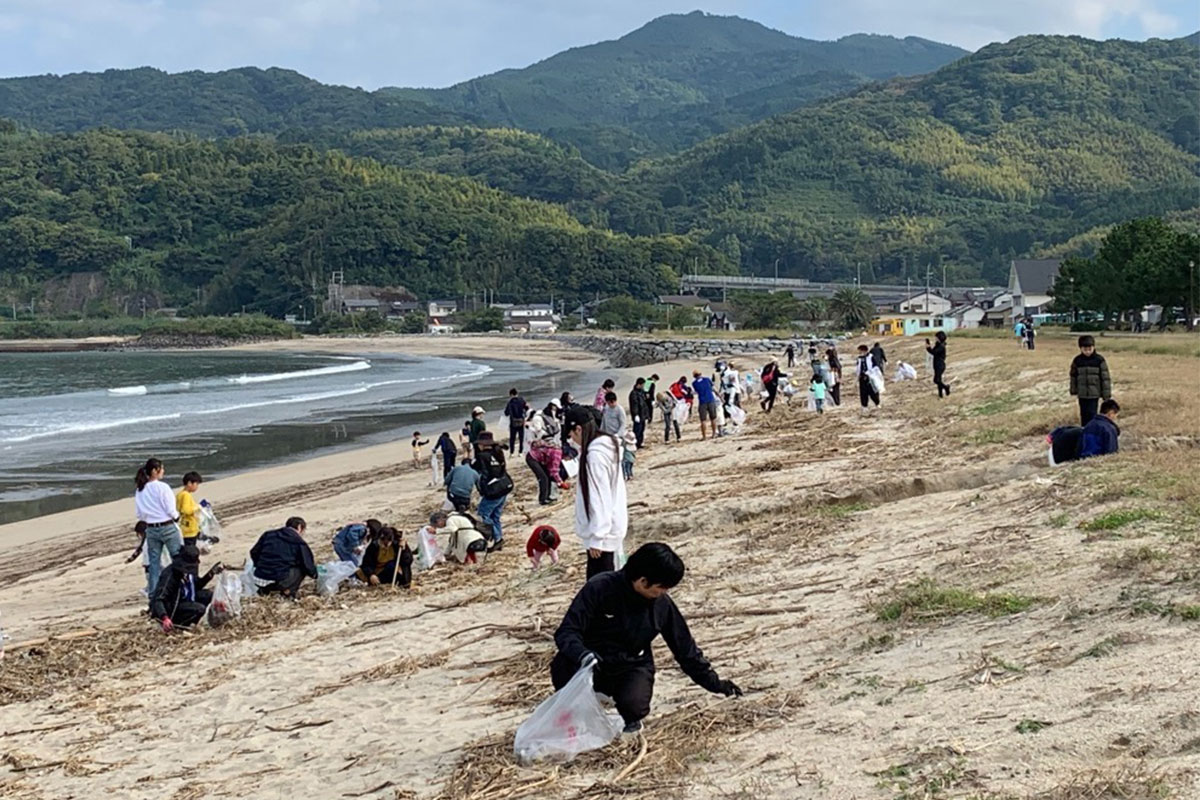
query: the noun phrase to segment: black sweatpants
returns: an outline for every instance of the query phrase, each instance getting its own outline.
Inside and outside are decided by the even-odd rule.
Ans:
[[[940,368],[935,366],[933,380],[938,389],[938,394],[939,398],[943,397],[943,391],[946,395],[950,395],[950,387],[943,382],[942,379],[945,370],[944,366]]]
[[[640,449],[643,445],[647,421],[644,417],[641,421],[635,421],[633,424],[633,429],[637,446]]]
[[[275,593],[280,593],[295,597],[302,582],[305,576],[304,572],[300,569],[296,567],[291,567],[288,571],[285,577],[282,579],[259,589],[258,593],[261,595],[267,595]]]
[[[602,662],[595,667],[593,674],[593,687],[595,691],[613,698],[618,711],[627,724],[644,719],[649,713],[654,688],[655,670],[652,663],[645,662],[629,665],[612,666]],[[566,685],[578,670],[578,665],[571,664],[559,654],[551,662],[551,680],[556,691]]]
[[[524,424],[519,426],[510,426],[509,439],[509,453],[511,454],[515,452],[519,453],[524,451],[525,430]]]
[[[868,408],[868,402],[872,400],[877,407],[880,405],[880,400],[879,395],[868,377],[862,376],[859,380],[859,387],[860,401],[863,408]]]
[[[204,590],[196,590],[194,601],[180,600],[177,604],[171,617],[173,625],[188,627],[199,623],[203,618],[212,599],[212,591]]]
[[[775,402],[778,389],[778,383],[774,382],[763,385],[769,396],[759,404],[765,412],[770,412],[772,409]]]
[[[1081,426],[1085,426],[1097,415],[1100,399],[1098,398],[1087,398],[1079,397],[1078,400],[1080,412],[1080,422]]]
[[[615,571],[615,554],[612,552],[601,551],[599,557],[593,558],[590,552],[587,556],[586,579],[589,580],[596,575],[611,571]]]
[[[834,406],[840,406],[841,402],[840,397],[840,390],[841,382],[833,384],[830,388],[830,392]]]
[[[551,480],[544,466],[531,455],[527,455],[525,460],[527,465],[534,474],[538,484],[538,502],[542,505],[546,505],[550,503],[550,492]]]

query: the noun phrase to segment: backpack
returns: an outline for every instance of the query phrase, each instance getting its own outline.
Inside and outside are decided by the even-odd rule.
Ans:
[[[512,479],[507,473],[505,464],[502,457],[494,449],[488,449],[481,453],[479,459],[479,490],[482,497],[491,500],[495,500],[507,495],[513,490],[514,486]]]

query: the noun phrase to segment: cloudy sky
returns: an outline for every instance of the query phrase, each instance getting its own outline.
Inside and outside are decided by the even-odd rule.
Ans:
[[[1171,38],[1200,30],[1200,7],[1195,0],[717,0],[682,2],[667,0],[231,0],[0,0],[0,76],[87,71],[150,65],[174,72],[191,69],[216,70],[248,65],[289,67],[326,82],[373,88],[389,85],[442,86],[503,68],[524,66],[564,49],[619,36],[662,14],[695,10],[746,17],[797,36],[826,39],[857,32],[920,36],[973,49],[1025,33],[1073,33],[1095,38]]]

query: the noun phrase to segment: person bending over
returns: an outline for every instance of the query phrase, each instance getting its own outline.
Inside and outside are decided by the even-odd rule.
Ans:
[[[527,542],[526,547],[527,556],[531,562],[531,568],[535,570],[539,569],[543,557],[548,555],[552,564],[556,566],[559,562],[558,550],[561,544],[561,539],[556,529],[548,525],[540,525],[535,528]]]
[[[554,636],[558,651],[551,664],[551,679],[556,690],[563,688],[582,665],[596,661],[593,682],[594,690],[613,698],[630,734],[641,729],[643,719],[650,711],[655,675],[651,643],[661,634],[680,666],[695,683],[708,691],[729,696],[743,694],[734,682],[720,679],[696,644],[681,613],[667,593],[681,582],[685,569],[682,560],[664,543],[647,543],[638,549],[621,570],[602,573],[588,581],[575,597]]]
[[[188,627],[194,625],[202,619],[212,598],[212,592],[204,588],[214,576],[222,572],[224,568],[219,562],[202,576],[198,576],[200,553],[193,541],[183,546],[166,569],[162,572],[150,601],[150,615],[159,621],[164,632],[171,632],[175,626]]]
[[[283,528],[264,532],[249,553],[254,565],[253,579],[261,594],[281,593],[294,599],[304,578],[308,577],[316,579],[318,574],[311,549],[302,537],[307,525],[301,517],[290,517]]]
[[[1115,399],[1109,398],[1100,403],[1099,412],[1082,429],[1080,452],[1080,459],[1117,453],[1119,449],[1119,440],[1120,430],[1116,422],[1121,408]]]
[[[379,520],[369,519],[364,522],[356,522],[348,524],[339,530],[332,540],[332,546],[339,559],[361,564],[364,552],[371,541],[377,538],[383,526]]]

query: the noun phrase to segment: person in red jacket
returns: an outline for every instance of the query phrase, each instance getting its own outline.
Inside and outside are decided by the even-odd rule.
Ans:
[[[558,551],[561,541],[559,534],[553,526],[541,525],[534,529],[526,545],[527,555],[531,561],[532,569],[540,569],[542,557],[548,553],[552,564],[557,565],[559,560]]]

